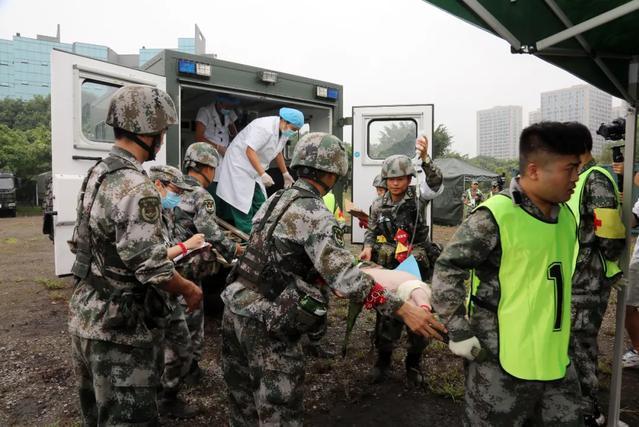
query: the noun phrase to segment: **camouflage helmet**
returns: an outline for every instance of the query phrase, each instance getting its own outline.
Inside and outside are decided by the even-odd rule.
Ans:
[[[385,181],[382,177],[381,174],[379,174],[374,178],[373,185],[375,187],[380,187],[386,189],[387,189],[387,185]]]
[[[150,170],[150,179],[153,181],[159,180],[164,182],[168,182],[185,191],[189,191],[193,190],[193,187],[187,184],[184,180],[183,174],[180,171],[180,170],[172,166],[166,165],[160,165],[158,166],[152,166]]]
[[[118,89],[113,95],[111,99],[106,120],[107,124],[113,127],[122,129],[131,133],[141,135],[150,135],[159,134],[169,126],[177,123],[177,113],[173,101],[165,91],[154,87],[143,85],[127,85]]]
[[[219,161],[219,155],[214,146],[206,142],[197,142],[190,145],[187,150],[183,162],[183,168],[187,169],[191,167],[195,167],[199,164],[217,168]]]
[[[416,172],[411,160],[408,156],[399,154],[390,156],[383,161],[381,172],[381,179],[402,177],[405,176],[416,176]]]
[[[344,144],[340,139],[333,135],[321,132],[306,133],[298,142],[297,142],[291,163],[291,168],[306,166],[320,171],[333,173],[341,177],[346,175],[348,170],[348,163],[346,151]]]

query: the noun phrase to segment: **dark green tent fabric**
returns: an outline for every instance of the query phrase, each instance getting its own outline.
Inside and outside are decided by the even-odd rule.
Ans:
[[[463,204],[461,200],[462,194],[470,181],[475,179],[479,181],[481,187],[481,181],[491,181],[496,178],[498,174],[480,168],[455,158],[440,158],[433,161],[441,169],[444,180],[444,189],[443,194],[433,200],[432,205],[433,223],[441,225],[457,225],[461,223],[463,219]],[[489,185],[482,185],[483,190],[491,186]]]
[[[558,33],[568,28],[566,24],[551,7],[552,2],[559,8],[560,12],[574,26],[615,8],[632,2],[625,0],[510,0],[475,0],[471,1],[457,0],[424,0],[472,24],[501,37],[507,38],[483,18],[466,3],[478,3],[514,36],[519,45],[510,46],[513,53],[525,53],[532,54],[569,72],[589,83],[613,95],[626,100],[632,105],[637,105],[637,90],[636,83],[631,85],[629,69],[633,57],[639,55],[639,9],[581,34],[585,45],[574,37],[539,51],[537,44],[540,40]],[[609,77],[595,59],[611,72]],[[612,78],[617,80],[621,89],[614,84]]]

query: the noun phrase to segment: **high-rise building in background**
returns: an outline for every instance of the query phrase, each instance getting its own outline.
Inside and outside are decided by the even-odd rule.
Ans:
[[[502,159],[513,159],[518,157],[518,139],[522,129],[522,106],[498,106],[490,109],[477,111],[477,153],[481,156],[487,156]]]
[[[25,37],[18,33],[10,40],[0,39],[0,99],[6,98],[29,99],[37,95],[45,96],[50,94],[50,57],[52,48],[75,53],[93,58],[131,67],[139,67],[164,49],[154,49],[141,48],[137,54],[127,54],[121,55],[106,46],[80,42],[66,43],[61,42],[60,33],[60,26],[58,26],[56,37],[39,35],[34,38]],[[205,54],[206,41],[197,25],[195,25],[195,38],[178,38],[178,50],[186,53]]]
[[[612,96],[592,86],[584,84],[547,92],[541,93],[541,119],[548,121],[577,121],[587,126],[590,130],[593,137],[593,155],[597,156],[601,154],[604,141],[602,137],[597,135],[596,131],[602,123],[610,122],[612,102]]]
[[[528,125],[530,125],[541,122],[542,121],[541,110],[539,109],[535,109],[537,110],[531,111],[529,112],[528,117]]]
[[[611,111],[610,120],[611,121],[618,118],[625,118],[629,106],[626,102],[622,102],[621,105],[611,107]]]

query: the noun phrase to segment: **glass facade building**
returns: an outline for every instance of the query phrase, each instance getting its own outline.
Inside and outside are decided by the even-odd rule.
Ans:
[[[164,49],[160,48],[139,48],[137,62],[134,55],[119,55],[107,46],[79,42],[71,43],[61,43],[58,31],[57,37],[52,37],[39,35],[35,38],[23,37],[18,33],[10,40],[0,39],[0,98],[30,99],[37,95],[46,96],[50,94],[50,58],[52,49],[58,49],[101,60],[126,65],[140,67]],[[187,53],[204,53],[204,44],[195,38],[178,38],[178,45],[177,50]],[[200,34],[201,40],[204,40],[196,25],[196,35]]]

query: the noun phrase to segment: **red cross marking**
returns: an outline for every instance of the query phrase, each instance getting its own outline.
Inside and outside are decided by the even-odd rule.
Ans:
[[[600,227],[602,226],[602,222],[601,220],[597,218],[596,213],[594,215],[594,225],[595,231]]]

